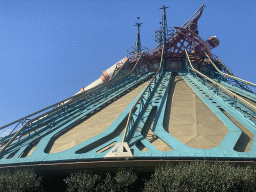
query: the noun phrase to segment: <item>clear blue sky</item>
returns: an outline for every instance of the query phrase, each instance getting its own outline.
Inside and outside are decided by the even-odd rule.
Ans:
[[[141,30],[141,39],[142,45],[151,49],[155,47],[154,32],[161,20],[162,10],[158,9],[164,4],[169,7],[167,11],[168,27],[180,26],[197,10],[204,0],[179,0],[174,1],[162,0],[157,1],[136,0],[130,1],[118,0],[96,0],[92,1],[78,0],[0,0],[0,94],[0,127],[24,116],[60,101],[77,93],[81,87],[85,87],[99,77],[103,71],[126,56],[126,50],[130,47],[135,45],[136,33],[135,23],[138,16],[143,24]],[[224,62],[237,77],[256,83],[255,71],[256,55],[255,45],[256,41],[256,0],[208,0],[202,16],[199,22],[199,35],[205,40],[214,34],[220,39],[220,46],[211,51]]]

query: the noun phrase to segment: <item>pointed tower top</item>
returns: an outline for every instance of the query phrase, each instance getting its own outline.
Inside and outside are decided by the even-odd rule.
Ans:
[[[164,5],[162,5],[164,6],[158,9],[163,9],[162,16],[162,21],[160,23],[160,28],[155,31],[155,41],[160,44],[157,46],[161,46],[165,47],[166,42],[169,37],[170,39],[170,35],[174,34],[173,33],[173,29],[172,31],[167,25],[166,13],[166,9],[169,8]]]
[[[162,5],[164,6],[158,9],[164,9],[165,11],[166,8],[170,8],[169,7],[165,7],[165,5]]]
[[[142,25],[140,24],[144,24],[139,22],[140,17],[137,17],[138,20],[134,26],[137,26],[137,30],[136,41],[135,46],[128,49],[127,52],[127,57],[132,56],[130,55],[135,55],[136,59],[137,58],[139,57],[141,52],[143,51],[147,51],[149,49],[141,46],[140,33],[140,28]]]
[[[139,22],[140,17],[138,17],[137,16],[138,22],[134,22],[136,23],[135,27],[136,26],[140,27],[141,25],[142,24],[144,23],[140,23]]]
[[[140,53],[141,51],[141,47],[140,32],[139,27],[142,26],[140,25],[144,23],[139,23],[139,22],[140,17],[137,17],[138,21],[138,22],[134,22],[137,24],[134,26],[137,26],[137,33],[135,47],[135,53]]]

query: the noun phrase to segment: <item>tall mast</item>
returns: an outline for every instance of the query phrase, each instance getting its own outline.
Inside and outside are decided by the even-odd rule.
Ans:
[[[162,8],[159,9],[163,9],[162,20],[162,25],[161,29],[162,27],[161,33],[162,31],[161,37],[162,35],[161,40],[162,40],[161,44],[163,45],[163,51],[164,53],[162,61],[163,69],[167,68],[166,67],[165,56],[164,57],[166,50],[166,39],[167,39],[166,37],[168,34],[167,22],[166,17],[166,9],[169,7],[165,7],[165,6],[164,4]]]
[[[141,24],[142,24],[144,23],[139,23],[139,22],[140,17],[137,17],[138,21],[138,22],[134,22],[137,24],[134,26],[137,26],[137,33],[135,47],[135,54],[142,52],[141,51],[141,47],[140,32],[140,28]]]

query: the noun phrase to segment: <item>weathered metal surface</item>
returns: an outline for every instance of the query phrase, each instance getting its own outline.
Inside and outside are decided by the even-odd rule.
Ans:
[[[167,34],[166,7],[163,5],[162,27],[157,31],[159,43],[158,47],[146,52],[140,52],[140,38],[137,34],[136,54],[128,58],[123,65],[116,64],[110,71],[103,72],[103,84],[82,92],[74,96],[20,119],[0,128],[0,129],[13,128],[12,134],[0,140],[1,148],[0,166],[36,164],[74,163],[84,161],[92,162],[101,160],[105,158],[134,158],[135,161],[141,159],[165,159],[169,160],[178,159],[197,159],[256,160],[256,94],[254,90],[256,84],[235,77],[229,69],[215,56],[211,52],[211,47],[199,35],[198,21],[206,5],[204,3],[187,22],[180,27],[175,27],[176,31],[169,38]],[[134,94],[128,99],[121,99],[130,94]],[[90,131],[86,133],[85,128],[90,126]],[[23,126],[18,132],[14,130]],[[17,127],[11,127],[17,123]]]

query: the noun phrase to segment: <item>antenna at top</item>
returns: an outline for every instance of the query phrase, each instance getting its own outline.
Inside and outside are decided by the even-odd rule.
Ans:
[[[146,48],[141,46],[140,34],[140,30],[141,24],[144,24],[139,22],[139,21],[140,17],[137,17],[138,21],[138,22],[134,22],[137,24],[134,26],[137,26],[137,33],[135,46],[128,49],[127,52],[127,57],[131,56],[135,56],[133,57],[138,58],[143,50],[144,51],[149,50]]]
[[[137,24],[135,26],[139,27],[138,28],[138,30],[141,25],[142,24],[144,23],[139,23],[139,22],[140,17],[137,17],[138,21],[138,22],[134,22]]]

